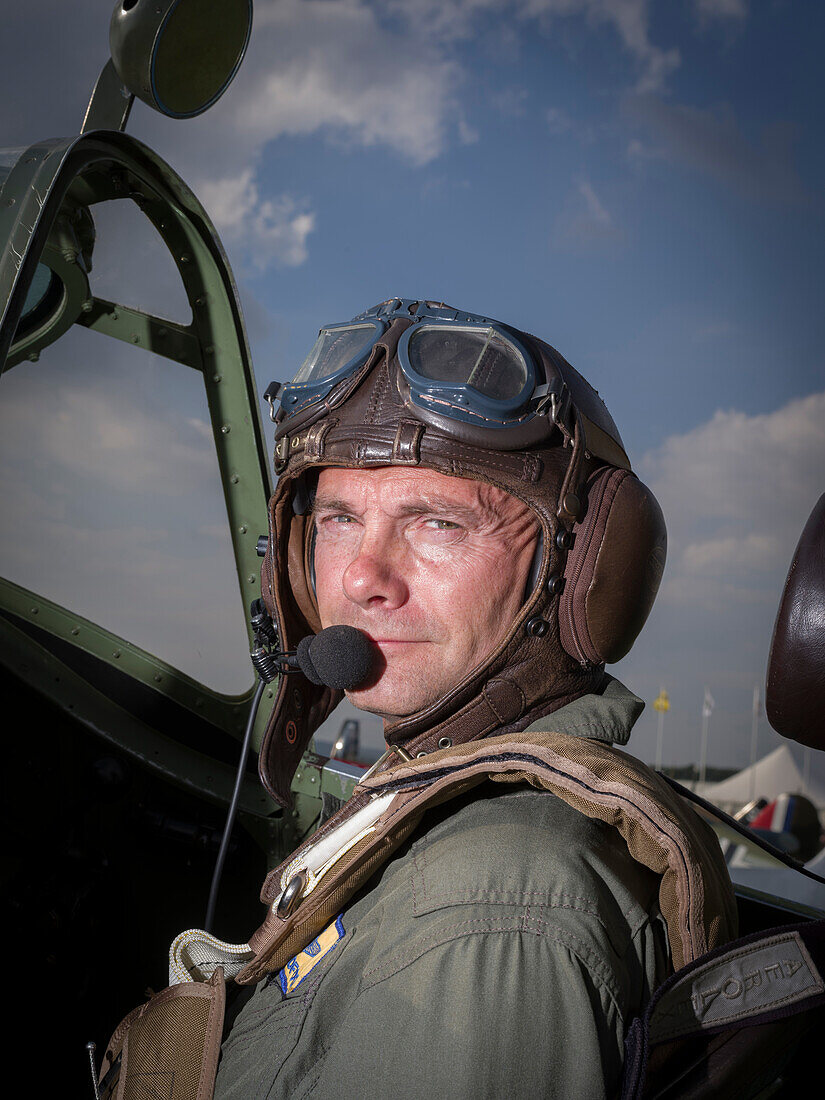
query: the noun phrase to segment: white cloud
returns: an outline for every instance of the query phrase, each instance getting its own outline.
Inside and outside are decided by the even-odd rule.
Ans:
[[[742,537],[729,536],[722,538],[708,539],[688,544],[682,553],[682,563],[686,572],[694,574],[746,571],[763,571],[772,567],[776,562],[782,548],[781,540],[770,534],[749,534]]]
[[[628,143],[626,153],[628,160],[632,163],[641,163],[652,160],[661,159],[664,155],[661,150],[646,144],[638,138],[633,138]]]
[[[620,241],[623,235],[620,228],[589,180],[583,178],[577,181],[562,210],[555,220],[554,231],[551,243],[556,248],[586,249]]]
[[[381,18],[387,5],[371,5],[360,0],[281,0],[256,7],[256,26],[246,65],[244,95],[238,101],[233,124],[259,144],[285,134],[307,134],[325,130],[357,145],[385,144],[413,163],[426,163],[442,151],[455,107],[454,93],[460,69],[442,53],[429,34],[401,34]]]
[[[637,91],[661,90],[667,78],[680,64],[679,50],[659,48],[651,41],[649,31],[652,0],[387,0],[389,9],[410,20],[411,24],[428,26],[434,35],[442,39],[470,37],[476,31],[480,17],[494,14],[506,17],[511,14],[521,22],[538,21],[550,25],[561,20],[582,19],[592,26],[606,25],[612,28],[625,50],[634,60],[639,71]]]
[[[689,432],[672,436],[636,464],[639,476],[650,485],[662,505],[668,528],[668,559],[661,590],[649,621],[633,649],[615,672],[651,701],[662,682],[668,687],[673,707],[667,718],[665,761],[687,762],[698,757],[700,716],[704,687],[709,685],[718,705],[709,757],[715,764],[745,764],[751,745],[751,706],[754,684],[764,685],[773,626],[787,572],[801,531],[825,484],[825,391],[797,400],[766,414],[750,415],[736,411],[721,411]],[[656,743],[656,714],[645,712],[634,735],[633,751],[652,760]],[[769,734],[763,719],[759,752],[764,751]]]
[[[244,168],[254,163],[264,146],[279,137],[320,133],[337,142],[361,147],[384,146],[415,165],[426,164],[442,154],[452,134],[466,142],[469,129],[460,107],[459,93],[470,78],[451,48],[453,41],[478,36],[482,24],[540,24],[552,35],[555,22],[572,20],[611,28],[638,70],[637,91],[659,90],[679,63],[678,51],[654,45],[649,32],[651,0],[402,0],[280,0],[256,5],[255,29],[237,85],[209,116],[213,133],[217,127],[226,156]],[[194,147],[194,131],[185,137],[188,147]],[[217,144],[213,135],[207,144],[213,150]]]
[[[606,24],[612,26],[626,51],[634,58],[640,71],[636,91],[643,92],[662,89],[669,75],[680,65],[680,55],[677,49],[662,49],[651,42],[649,32],[651,0],[520,0],[519,4],[525,15],[548,15],[554,17],[582,16],[592,25]]]
[[[570,41],[593,37],[592,30],[606,33],[633,68],[637,91],[661,90],[679,61],[678,52],[651,39],[652,0],[258,0],[248,54],[232,88],[208,114],[183,126],[136,105],[132,129],[171,160],[187,179],[211,185],[212,212],[217,216],[218,195],[234,187],[241,200],[236,234],[249,244],[244,260],[261,269],[274,262],[294,266],[305,260],[315,222],[312,209],[301,196],[284,195],[258,171],[265,149],[280,138],[315,136],[355,149],[382,147],[415,167],[432,163],[450,144],[480,140],[471,115],[461,108],[468,89],[479,87],[456,43],[466,37],[501,61],[501,43],[541,32],[562,49],[559,28],[570,29]],[[26,31],[36,38],[42,70],[59,72],[67,54],[87,51],[91,14],[71,31],[60,22],[61,36],[41,31],[42,17],[25,16]],[[550,120],[551,129],[565,122],[559,114]],[[519,110],[517,97],[508,106]]]
[[[794,401],[770,413],[752,416],[736,411],[717,411],[711,420],[684,434],[669,437],[660,448],[644,456],[639,466],[640,475],[650,485],[663,507],[669,530],[668,562],[662,596],[677,602],[702,600],[710,606],[719,597],[721,585],[732,585],[758,599],[782,583],[804,523],[822,491],[825,466],[825,392]]]
[[[4,385],[2,444],[9,464],[26,483],[37,484],[42,470],[51,470],[50,493],[59,492],[61,484],[83,482],[90,496],[103,490],[149,492],[160,497],[173,498],[181,492],[181,485],[202,490],[218,476],[210,427],[198,417],[178,417],[175,409],[168,410],[153,400],[150,386],[138,397],[134,387],[123,384],[120,364],[115,361],[108,378],[101,378],[98,384],[72,379],[53,382],[49,389],[52,413],[46,418],[26,375],[12,375]],[[131,366],[127,348],[123,350],[123,362]],[[80,334],[93,340],[102,339],[85,331]],[[87,354],[92,343],[81,345]],[[66,362],[71,363],[74,356],[66,355]]]
[[[213,440],[213,433],[211,425],[204,421],[197,418],[186,418],[186,424],[201,438],[208,441],[211,444]]]
[[[578,186],[579,191],[584,199],[588,215],[591,221],[603,227],[609,227],[612,223],[612,219],[595,192],[591,184],[586,180],[581,180]]]
[[[746,0],[695,0],[697,11],[702,16],[712,18],[743,19],[747,17],[748,11]]]
[[[156,416],[156,410],[124,407],[115,399],[90,387],[67,385],[57,386],[54,394],[56,411],[50,422],[48,432],[42,431],[42,410],[21,406],[10,434],[41,435],[46,458],[64,473],[91,478],[95,482],[124,492],[151,485],[155,493],[175,495],[180,491],[175,479],[168,476],[173,469],[185,483],[209,479],[214,473],[214,454],[201,441],[203,433],[196,428],[187,433],[180,426]]]
[[[560,108],[551,107],[546,110],[545,115],[550,133],[554,135],[560,135],[571,130],[573,125],[572,120],[567,112]]]
[[[237,245],[259,271],[265,270],[273,262],[286,266],[298,266],[307,260],[307,238],[315,227],[315,214],[307,209],[308,203],[286,194],[262,199],[252,168],[247,168],[236,176],[202,182],[199,188],[201,199],[219,231],[227,241]]]
[[[480,133],[478,129],[472,126],[463,117],[458,120],[458,129],[459,139],[463,145],[469,145],[477,143],[480,139]]]
[[[135,381],[134,355],[148,357],[121,344],[99,359],[96,383],[90,381],[84,359],[93,361],[101,338],[85,329],[63,337],[67,350],[58,360],[49,348],[37,365],[22,364],[4,376],[0,426],[0,459],[6,472],[3,537],[0,541],[0,574],[117,633],[213,687],[230,692],[242,691],[251,681],[244,628],[244,614],[211,429],[202,417],[191,415],[194,393],[178,388],[180,367],[166,363],[161,378],[153,374],[151,360],[140,363],[145,386]]]
[[[491,101],[495,109],[504,116],[513,118],[525,116],[527,105],[530,94],[525,87],[506,87],[501,91],[491,96]]]
[[[266,147],[280,138],[318,136],[348,149],[383,147],[413,166],[425,165],[441,155],[450,139],[468,143],[479,137],[463,116],[457,95],[463,76],[460,65],[446,54],[443,43],[424,30],[400,26],[387,18],[387,4],[355,0],[282,0],[256,3],[254,30],[246,59],[231,90],[207,115],[185,126],[155,115],[143,117],[145,133],[153,147],[174,153],[174,163],[191,181],[219,228],[226,233],[231,254],[258,271],[275,264],[294,267],[305,262],[317,217],[305,197],[280,193],[258,169]]]

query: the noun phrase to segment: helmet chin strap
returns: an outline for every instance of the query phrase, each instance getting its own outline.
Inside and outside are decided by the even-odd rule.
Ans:
[[[583,507],[579,496],[583,461],[588,455],[585,449],[585,433],[579,408],[573,407],[575,422],[571,439],[565,440],[565,448],[572,445],[572,454],[560,489],[556,515],[560,522],[568,526],[581,519]]]
[[[308,582],[317,605],[316,574],[314,552],[315,554],[316,532],[315,524],[312,522],[309,537],[309,548],[307,556],[308,568]]]
[[[537,544],[531,564],[526,585],[522,606],[526,604],[535,591],[541,570],[544,552],[544,534],[543,529],[539,525]]]
[[[572,452],[559,494],[558,501],[557,516],[561,524],[566,528],[572,527],[573,522],[581,519],[582,503],[578,495],[583,461],[587,456],[584,446],[584,430],[578,410],[574,409],[575,419],[573,433],[566,441],[565,446],[571,446]],[[544,530],[540,526],[537,544],[528,576],[523,605],[532,596],[537,586],[544,555]],[[563,538],[557,538],[556,543],[559,549],[568,549],[572,539],[568,532]]]

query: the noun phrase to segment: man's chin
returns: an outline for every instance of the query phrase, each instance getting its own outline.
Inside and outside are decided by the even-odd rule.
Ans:
[[[388,710],[384,701],[376,696],[374,688],[360,691],[346,691],[345,695],[352,705],[361,710],[373,714],[383,720],[386,725],[415,712],[410,710],[407,714],[398,714],[395,709]]]
[[[420,687],[418,692],[411,692],[393,688],[389,685],[382,682],[363,689],[348,690],[345,694],[349,701],[357,708],[376,715],[388,724],[410,716],[425,708],[434,700],[420,696]]]

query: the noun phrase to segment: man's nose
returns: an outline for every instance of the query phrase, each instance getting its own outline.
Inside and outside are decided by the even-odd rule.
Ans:
[[[397,545],[397,539],[377,532],[365,531],[356,554],[343,573],[342,584],[345,596],[363,609],[380,607],[384,611],[403,606],[410,594],[405,576],[403,548]]]

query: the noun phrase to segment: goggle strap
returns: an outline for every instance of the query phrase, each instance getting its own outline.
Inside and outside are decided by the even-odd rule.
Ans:
[[[565,382],[554,378],[552,381],[536,387],[532,399],[535,411],[539,415],[547,415],[549,410],[549,418],[554,425],[559,428],[564,440],[564,446],[570,446],[577,421],[576,412],[572,404],[571,394]]]

